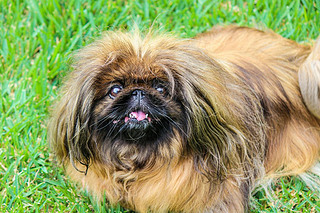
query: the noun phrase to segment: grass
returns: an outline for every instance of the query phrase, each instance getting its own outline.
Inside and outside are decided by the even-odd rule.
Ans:
[[[320,31],[320,1],[294,0],[272,1],[260,0],[238,1],[234,0],[228,1],[217,0],[181,1],[122,0],[108,1],[97,0],[81,1],[75,0],[67,1],[49,0],[45,1],[27,0],[18,0],[12,1],[0,0],[0,140],[0,212],[126,212],[119,207],[113,209],[104,204],[96,204],[86,192],[81,192],[63,173],[62,169],[56,167],[51,163],[46,137],[46,123],[48,118],[49,110],[57,95],[57,89],[61,84],[61,79],[68,72],[69,56],[71,52],[89,43],[103,31],[117,29],[130,29],[135,22],[141,29],[148,29],[153,23],[156,28],[161,28],[166,31],[172,31],[182,37],[189,37],[209,29],[216,24],[235,24],[270,28],[283,36],[300,42],[304,41],[308,42],[317,37]],[[275,185],[274,190],[279,199],[276,203],[267,199],[263,191],[257,192],[254,197],[256,205],[251,212],[320,212],[320,205],[319,196],[310,190],[296,178],[284,178]]]

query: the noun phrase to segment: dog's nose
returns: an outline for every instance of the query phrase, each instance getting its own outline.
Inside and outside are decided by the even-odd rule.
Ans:
[[[145,91],[138,89],[137,89],[133,91],[132,94],[132,95],[134,98],[135,99],[141,100],[142,99],[145,97]]]

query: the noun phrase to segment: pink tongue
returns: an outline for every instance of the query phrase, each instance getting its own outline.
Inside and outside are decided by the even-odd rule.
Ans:
[[[144,112],[140,111],[136,112],[131,112],[130,114],[130,118],[129,117],[125,117],[125,122],[129,121],[129,119],[132,118],[134,118],[138,120],[138,121],[142,121],[142,120],[146,119],[146,114]]]
[[[140,111],[136,112],[133,112],[130,114],[134,116],[132,117],[134,117],[139,121],[144,120],[146,118],[146,114],[144,112]]]

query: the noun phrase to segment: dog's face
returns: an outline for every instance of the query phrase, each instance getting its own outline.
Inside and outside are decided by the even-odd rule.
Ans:
[[[155,49],[151,52],[145,52],[144,56],[137,57],[137,54],[125,54],[131,51],[123,48],[121,54],[107,58],[107,62],[95,70],[90,85],[89,89],[84,90],[82,97],[89,97],[88,90],[92,95],[90,102],[90,112],[85,117],[89,120],[88,125],[88,132],[92,136],[90,140],[83,143],[83,147],[89,147],[88,153],[92,153],[90,158],[97,158],[105,164],[114,166],[118,169],[133,169],[142,168],[148,164],[154,163],[157,158],[169,158],[173,157],[172,152],[179,152],[171,146],[182,147],[186,145],[187,140],[179,140],[179,145],[171,143],[177,143],[177,138],[186,138],[190,124],[190,114],[186,109],[188,105],[185,100],[184,96],[186,92],[178,72],[162,62],[171,58],[162,49]],[[81,152],[86,154],[86,150],[82,149]],[[109,55],[115,54],[112,51]],[[172,64],[173,59],[168,63]]]
[[[101,69],[97,76],[94,84],[96,93],[93,108],[93,129],[99,143],[109,143],[108,146],[116,144],[134,144],[135,146],[155,149],[159,144],[168,142],[175,128],[181,128],[181,118],[183,114],[181,100],[179,100],[179,89],[175,86],[174,82],[170,82],[168,74],[156,67],[144,66],[138,62],[132,62],[128,67],[127,63],[123,63],[116,61]]]
[[[202,172],[215,175],[224,162],[220,161],[220,154],[228,142],[226,138],[232,136],[223,118],[219,120],[219,113],[225,109],[222,105],[224,82],[220,65],[197,48],[191,45],[186,41],[180,41],[170,37],[147,37],[143,39],[128,34],[113,33],[81,50],[75,57],[74,69],[65,85],[65,91],[52,122],[52,142],[58,158],[70,160],[74,166],[78,163],[89,166],[91,162],[97,162],[112,171],[133,171],[163,163],[168,163],[173,159],[179,160],[188,156],[194,160],[196,167],[201,167]],[[216,153],[212,158],[206,157],[208,153]]]

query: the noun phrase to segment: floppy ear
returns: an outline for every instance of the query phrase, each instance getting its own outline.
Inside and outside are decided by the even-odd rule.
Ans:
[[[188,147],[194,155],[194,162],[197,170],[205,175],[210,180],[214,179],[216,181],[225,177],[228,163],[228,157],[225,151],[226,147],[233,146],[230,144],[231,136],[234,134],[230,128],[221,120],[220,120],[212,102],[200,88],[194,88],[194,94],[192,98],[191,105],[188,109],[190,131],[191,133],[188,140]]]
[[[188,140],[188,148],[193,153],[195,168],[206,176],[209,180],[214,182],[224,180],[230,173],[235,172],[240,175],[245,173],[248,170],[245,167],[244,162],[252,162],[251,156],[248,155],[250,149],[255,149],[250,144],[246,145],[247,141],[246,134],[238,124],[231,121],[233,116],[227,114],[230,112],[222,112],[219,108],[224,106],[217,103],[204,88],[199,88],[195,87],[194,90],[193,101],[188,103],[194,103],[188,108],[189,120],[189,124],[191,127],[191,133]]]
[[[254,164],[256,156],[252,156],[251,152],[263,155],[259,144],[259,137],[254,144],[250,142],[257,129],[251,130],[246,126],[253,126],[246,123],[253,120],[252,116],[256,116],[255,120],[259,119],[259,112],[253,115],[246,113],[249,107],[256,111],[259,103],[255,103],[253,98],[244,96],[247,92],[239,89],[237,85],[231,85],[234,80],[220,63],[202,53],[203,52],[186,50],[184,54],[184,61],[179,59],[182,87],[185,108],[188,116],[188,132],[187,147],[194,157],[194,163],[197,170],[202,173],[211,181],[216,181],[223,180],[229,173],[236,172],[240,175],[245,173],[248,169],[248,164]],[[185,66],[181,65],[185,60],[187,64]]]
[[[92,141],[90,130],[90,120],[93,106],[95,88],[94,88],[96,77],[101,70],[101,68],[107,66],[114,59],[110,53],[111,46],[110,41],[107,36],[105,40],[98,40],[78,51],[73,56],[73,61],[72,65],[74,69],[65,83],[61,93],[61,100],[56,103],[50,123],[48,131],[49,135],[49,142],[53,151],[61,162],[70,161],[76,169],[75,162],[88,166],[93,155],[93,152],[96,148]]]
[[[90,117],[92,104],[94,96],[92,86],[94,78],[93,72],[89,73],[86,72],[76,71],[70,77],[64,86],[61,99],[55,106],[53,110],[53,115],[49,125],[48,133],[49,141],[52,150],[55,154],[60,162],[65,163],[70,161],[74,167],[76,161],[84,165],[89,166],[93,148],[90,142],[91,138],[89,128],[90,130]]]

